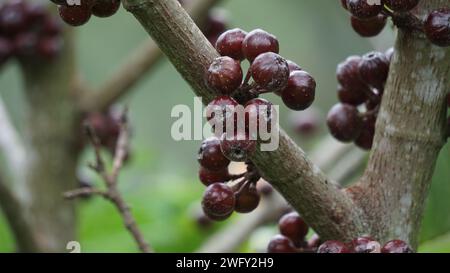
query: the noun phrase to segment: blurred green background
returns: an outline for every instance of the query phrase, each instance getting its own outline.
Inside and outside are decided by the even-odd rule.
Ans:
[[[222,226],[218,225],[207,231],[200,229],[194,221],[193,212],[198,206],[203,188],[197,180],[197,166],[196,157],[199,141],[174,142],[169,133],[174,119],[169,115],[173,106],[179,104],[193,105],[193,94],[169,62],[165,60],[142,80],[123,102],[130,106],[133,129],[133,148],[132,161],[123,172],[120,179],[122,189],[148,241],[160,252],[194,251],[208,235]],[[257,28],[262,28],[276,35],[280,41],[281,55],[298,63],[315,77],[318,84],[315,106],[325,113],[336,100],[335,90],[336,86],[335,74],[336,64],[353,54],[362,54],[373,49],[385,50],[392,45],[394,34],[389,26],[380,36],[373,40],[363,39],[353,32],[349,24],[348,15],[339,7],[339,1],[283,0],[224,0],[222,6],[230,13],[230,27],[239,27],[247,31]],[[128,53],[148,36],[132,16],[122,9],[117,15],[107,19],[92,18],[86,26],[77,29],[79,62],[82,73],[91,84],[98,85],[125,59]],[[111,205],[99,198],[79,202],[79,238],[83,252],[136,252],[135,245],[123,227],[119,216]],[[421,236],[421,252],[450,252],[450,246],[450,193],[450,149],[448,144],[441,154],[435,174]],[[0,94],[6,102],[17,126],[22,130],[20,121],[23,117],[21,78],[16,65],[12,63],[0,71]],[[0,252],[14,252],[14,246],[8,228],[0,213]],[[277,233],[274,225],[265,229],[261,236],[254,240],[263,242],[246,244],[242,251],[254,251],[258,245],[266,243],[271,235]],[[288,124],[289,111],[282,107],[281,122],[291,135],[295,135]],[[80,167],[82,172],[99,182],[86,168]],[[89,152],[84,158],[81,165],[93,158]],[[271,101],[278,103],[278,98],[271,96]]]

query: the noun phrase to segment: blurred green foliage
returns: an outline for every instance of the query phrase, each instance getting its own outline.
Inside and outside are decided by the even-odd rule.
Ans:
[[[122,189],[146,237],[158,252],[194,251],[208,235],[221,225],[206,232],[198,228],[191,215],[202,193],[202,187],[197,180],[197,163],[195,159],[199,141],[175,142],[170,135],[171,124],[175,120],[169,116],[172,106],[179,104],[193,105],[192,93],[170,63],[164,61],[139,83],[132,94],[122,101],[130,106],[134,134],[132,162],[123,172],[120,178]],[[282,55],[298,63],[313,75],[318,83],[316,105],[325,113],[336,100],[335,91],[336,87],[335,72],[336,65],[346,57],[353,54],[362,54],[372,49],[375,42],[383,51],[392,45],[392,32],[388,27],[381,37],[372,41],[358,37],[351,29],[346,13],[339,7],[339,1],[277,0],[227,0],[222,4],[230,13],[232,25],[248,30],[261,27],[279,37]],[[79,62],[82,74],[96,87],[125,60],[128,53],[148,36],[132,16],[122,9],[117,16],[106,19],[93,18],[86,26],[77,29]],[[100,199],[80,201],[79,212],[79,234],[83,252],[135,252],[136,248],[116,212],[110,204]],[[450,251],[450,235],[439,237],[450,230],[450,169],[450,149],[448,145],[441,155],[436,170],[423,226],[422,241],[436,240],[423,244],[422,251],[441,252]],[[22,101],[20,73],[14,63],[2,69],[0,76],[0,94],[8,103],[16,125],[23,131],[21,126],[25,113]],[[0,215],[0,252],[14,252],[14,246],[8,227]],[[288,122],[289,111],[282,107],[281,113],[282,125],[292,134]],[[265,239],[270,232],[266,231],[252,237],[251,241]],[[250,242],[243,247],[243,251],[254,251]],[[93,157],[89,152],[83,159],[81,166]],[[272,96],[271,100],[277,103],[279,99]]]

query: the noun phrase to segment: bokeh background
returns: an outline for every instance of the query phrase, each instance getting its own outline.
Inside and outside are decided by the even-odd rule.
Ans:
[[[193,216],[197,210],[204,187],[197,180],[197,167],[196,155],[200,141],[175,142],[170,135],[171,126],[174,121],[170,114],[173,106],[179,104],[193,105],[193,93],[168,61],[164,60],[144,78],[122,102],[129,105],[133,131],[132,148],[132,160],[123,171],[120,179],[121,189],[129,203],[146,238],[158,252],[194,252],[209,235],[235,220],[236,216],[225,223],[215,225],[207,230],[198,227]],[[347,13],[339,6],[339,1],[283,0],[224,0],[220,6],[228,11],[231,27],[239,27],[247,31],[257,28],[262,28],[276,35],[280,42],[281,54],[299,64],[314,76],[318,84],[315,105],[322,113],[321,130],[312,140],[306,141],[295,134],[289,121],[291,113],[281,106],[281,124],[291,135],[308,149],[326,133],[323,119],[328,109],[337,101],[335,71],[337,64],[350,55],[363,54],[373,49],[384,50],[392,46],[395,34],[393,29],[389,27],[376,39],[363,39],[352,31]],[[127,54],[148,37],[136,20],[123,9],[116,15],[107,19],[92,18],[86,26],[77,29],[79,62],[82,74],[92,85],[99,85],[126,58]],[[130,236],[124,229],[120,218],[112,206],[103,200],[95,198],[79,202],[79,238],[83,252],[135,252],[136,248]],[[420,252],[450,252],[450,148],[448,144],[442,151],[435,173],[422,230]],[[21,121],[23,117],[21,76],[16,65],[12,63],[0,70],[0,94],[6,102],[16,125],[21,131]],[[241,251],[254,251],[268,242],[269,238],[277,232],[275,223],[262,228],[243,245]],[[14,252],[14,243],[3,217],[0,212],[0,252]],[[80,172],[97,183],[101,182],[83,165],[93,157],[88,151],[80,163]],[[279,103],[278,97],[268,96],[272,102]]]

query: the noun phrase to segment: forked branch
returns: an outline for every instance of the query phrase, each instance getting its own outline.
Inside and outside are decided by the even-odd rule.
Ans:
[[[113,163],[112,171],[108,172],[101,154],[101,146],[100,142],[92,128],[88,124],[86,127],[88,137],[94,149],[96,162],[89,166],[98,173],[102,178],[106,186],[106,190],[91,188],[78,189],[64,193],[64,197],[71,200],[80,197],[92,195],[98,195],[110,201],[118,210],[123,220],[125,226],[136,242],[140,250],[145,253],[152,252],[152,251],[149,245],[145,240],[127,204],[118,189],[118,177],[128,150],[129,140],[129,131],[126,113],[124,113],[121,118],[120,127],[120,132],[116,147]]]
[[[270,152],[259,151],[251,158],[265,179],[270,182],[324,239],[329,238],[347,240],[367,230],[361,211],[356,208],[350,198],[322,173],[319,168],[310,161],[302,150],[280,129],[280,142],[278,150]],[[133,14],[152,37],[186,81],[190,84],[195,94],[202,97],[204,103],[208,103],[216,95],[205,86],[204,79],[204,71],[218,55],[216,51],[203,35],[200,30],[176,0],[124,0],[124,7]]]
[[[415,248],[418,243],[418,235],[422,221],[425,202],[438,155],[446,140],[446,113],[445,99],[450,85],[450,49],[432,45],[423,33],[406,29],[399,29],[394,55],[391,65],[376,126],[374,145],[366,171],[359,184],[348,190],[353,194],[356,201],[366,212],[372,228],[372,235],[382,240],[397,238],[406,241]],[[432,10],[450,5],[450,0],[423,0],[415,10],[417,18],[424,18]]]

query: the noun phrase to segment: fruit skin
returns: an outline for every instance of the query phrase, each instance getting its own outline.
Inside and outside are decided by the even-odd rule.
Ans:
[[[12,36],[22,31],[26,30],[28,23],[28,17],[26,13],[26,8],[28,4],[23,1],[10,1],[0,5],[0,32],[8,36]]]
[[[205,231],[210,229],[213,225],[214,222],[207,216],[205,215],[203,211],[198,211],[193,215],[195,222],[200,229],[205,230]]]
[[[358,66],[360,77],[366,84],[375,88],[379,89],[383,89],[389,73],[389,69],[390,63],[384,53],[374,51],[368,53],[363,56]]]
[[[202,207],[205,214],[207,216],[213,220],[220,221],[227,219],[234,211],[235,202],[235,198],[233,190],[225,184],[221,183],[215,183],[207,187],[202,200]]]
[[[86,0],[82,1],[80,6],[73,5],[75,6],[70,6],[62,5],[58,6],[58,8],[59,14],[63,21],[72,26],[80,26],[88,22],[92,14],[91,8],[92,4],[91,0],[88,1]]]
[[[40,24],[49,17],[48,14],[46,7],[40,3],[28,3],[25,8],[25,12],[26,12],[28,18],[27,23],[30,24]]]
[[[66,5],[67,4],[67,0],[49,0],[58,5]]]
[[[347,5],[348,9],[352,15],[360,19],[368,19],[376,16],[382,11],[383,5],[377,5],[369,4],[369,0],[347,0]]]
[[[420,1],[421,0],[383,0],[384,4],[390,8],[392,10],[396,12],[404,12],[409,11],[413,9],[417,6]]]
[[[247,33],[241,29],[236,28],[227,31],[221,34],[218,38],[216,42],[215,46],[217,50],[221,56],[228,56],[236,60],[244,60],[245,58],[242,49],[242,45]]]
[[[62,32],[62,24],[60,20],[56,18],[52,17],[47,17],[44,21],[42,25],[42,33],[43,35],[52,36],[56,36],[61,34]]]
[[[350,242],[349,247],[350,247],[352,252],[357,253],[373,253],[378,252],[379,254],[381,246],[378,242],[377,242],[372,238],[368,236],[362,236],[364,237],[359,237],[354,239]]]
[[[279,229],[281,234],[287,237],[292,240],[296,246],[300,246],[301,244],[305,242],[305,237],[307,234],[309,229],[307,225],[297,212],[292,212],[285,215],[280,219],[278,223]]]
[[[96,1],[92,8],[92,14],[98,17],[109,17],[115,14],[118,10],[120,6],[120,0],[96,0]]]
[[[293,242],[288,238],[282,235],[276,235],[270,240],[267,251],[269,253],[297,253],[297,250]]]
[[[298,111],[307,109],[314,102],[315,96],[316,83],[313,77],[308,73],[304,71],[295,71],[290,74],[286,88],[282,90],[281,95],[283,101],[286,106],[291,109]]]
[[[401,240],[391,240],[384,245],[381,250],[381,253],[413,253],[413,251],[409,245],[405,242]]]
[[[259,87],[266,90],[270,91],[274,91],[282,89],[286,86],[289,76],[289,67],[287,61],[279,55],[275,53],[271,52],[267,52],[259,55],[253,62],[250,68],[251,73],[252,77]]]
[[[345,142],[350,142],[356,139],[359,135],[361,131],[363,124],[361,117],[359,115],[357,108],[351,105],[347,104],[341,104],[339,103],[332,107],[328,114],[327,119],[327,124],[329,128],[330,132],[334,137],[340,141]]]
[[[53,60],[61,52],[64,43],[62,38],[58,37],[44,37],[39,40],[37,47],[38,47],[37,51],[38,51],[39,56],[47,60]]]
[[[21,60],[28,61],[33,60],[33,59],[37,54],[37,48],[39,40],[39,37],[37,33],[31,32],[24,32],[26,33],[21,33],[16,36],[14,40],[14,45],[15,55],[21,59]]]
[[[223,56],[217,58],[212,62],[205,75],[205,80],[207,85],[210,89],[219,93],[223,95],[229,95],[239,88],[242,82],[243,76],[242,69],[239,62],[227,56]]]
[[[337,91],[337,95],[340,102],[356,106],[360,105],[365,102],[367,98],[364,91],[363,90],[353,91],[346,89],[341,85],[338,85]],[[368,87],[363,87],[366,88]]]
[[[351,16],[351,25],[354,31],[363,37],[373,37],[378,35],[383,30],[386,25],[387,21],[387,17],[382,14],[380,14],[376,16],[375,17],[363,20],[358,18],[354,16]]]
[[[222,152],[225,157],[232,161],[237,162],[244,162],[255,152],[256,148],[256,140],[252,138],[247,134],[240,132],[235,132],[233,135],[226,133],[223,134],[220,141],[220,147]]]
[[[326,241],[319,247],[317,253],[351,253],[351,251],[345,243],[337,241]]]
[[[228,13],[225,9],[221,8],[214,8],[209,11],[205,24],[205,28],[202,30],[205,35],[210,41],[212,40],[217,40],[220,34],[221,34],[226,31],[228,23],[229,23]],[[212,43],[213,45],[217,42],[215,41]]]
[[[450,8],[440,8],[442,9],[435,10],[430,13],[427,18],[424,25],[424,30],[427,37],[432,43],[438,46],[445,47],[450,46]]]
[[[309,248],[313,249],[317,249],[322,243],[322,242],[319,236],[315,233],[314,233],[308,241],[307,243]]]
[[[258,181],[256,186],[258,193],[264,196],[268,196],[272,194],[274,190],[272,186],[266,181],[262,179]]]
[[[114,114],[110,113],[96,112],[92,113],[88,113],[90,114],[85,118],[84,123],[90,126],[94,131],[99,140],[101,145],[105,147],[115,147],[116,142],[118,138],[120,131],[120,127],[117,118],[112,115]]]
[[[299,71],[303,70],[301,66],[300,66],[296,63],[290,60],[287,60],[288,65],[289,69],[289,74],[293,72],[294,71]],[[275,90],[274,93],[275,94],[279,96],[281,96],[281,91],[283,90],[279,89],[281,90]]]
[[[289,71],[290,73],[294,71],[298,71],[303,70],[302,67],[299,66],[299,65],[292,61],[291,60],[287,60],[288,65],[289,69]]]
[[[310,108],[303,112],[294,112],[291,114],[290,121],[291,125],[295,132],[304,137],[311,137],[317,134],[321,128],[321,115],[319,110],[314,108]]]
[[[222,130],[220,133],[220,137],[226,130],[227,123],[231,124],[228,126],[234,126],[235,130],[237,127],[237,117],[236,108],[238,104],[232,97],[228,96],[219,96],[209,103],[206,108],[206,117],[208,121],[213,127],[214,130],[219,128],[214,128],[215,124],[222,124]],[[230,123],[233,122],[233,124]]]
[[[109,113],[98,112],[94,112],[89,114],[85,121],[85,122],[89,124],[95,132],[96,135],[101,141],[108,138],[112,136],[118,136],[120,130],[119,126],[117,122]]]
[[[213,171],[203,167],[204,166],[200,166],[199,173],[199,178],[202,183],[206,186],[208,186],[215,183],[221,183],[230,180],[230,175],[228,171],[228,168],[224,168],[216,171]]]
[[[7,39],[0,37],[0,66],[8,60],[13,54],[13,47],[10,41]]]
[[[235,204],[235,211],[239,213],[249,213],[253,211],[258,207],[260,200],[260,196],[254,184],[250,184],[249,186],[244,188],[241,192],[235,194],[236,203]]]
[[[375,131],[376,116],[374,115],[367,115],[362,118],[363,125],[360,134],[355,140],[355,144],[359,147],[364,150],[371,150],[373,143],[373,142]]]
[[[359,92],[362,90],[367,89],[367,85],[360,79],[359,66],[362,59],[360,56],[350,56],[345,60],[338,65],[336,73],[338,81],[344,88],[350,91]]]
[[[253,136],[257,136],[260,128],[266,130],[267,133],[270,133],[272,129],[272,122],[277,122],[277,115],[274,108],[273,109],[273,104],[266,100],[261,98],[255,98],[246,103],[245,108],[245,126],[246,132]],[[265,128],[262,128],[263,124],[265,124]]]
[[[225,157],[221,151],[220,142],[219,138],[213,137],[205,139],[202,143],[198,153],[198,161],[200,165],[208,169],[213,171],[217,171],[222,169],[227,168],[231,161]]]
[[[276,37],[269,33],[261,29],[257,29],[248,33],[245,38],[243,42],[242,49],[245,57],[251,62],[257,57],[261,54],[268,52],[279,53],[279,43]]]

